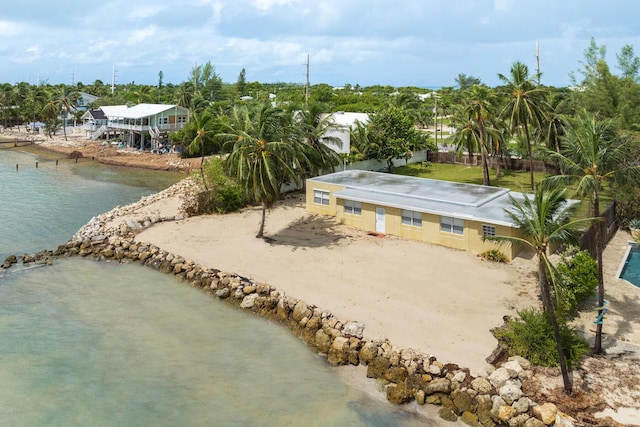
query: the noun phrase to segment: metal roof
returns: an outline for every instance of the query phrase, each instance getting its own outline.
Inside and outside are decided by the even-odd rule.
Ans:
[[[510,196],[518,200],[523,200],[524,194],[503,188],[453,182],[359,170],[348,170],[308,179],[309,183],[321,182],[340,185],[346,188],[333,194],[338,199],[345,199],[433,214],[448,216],[500,225],[513,226],[512,222],[505,213],[505,209],[512,206]]]
[[[102,106],[100,108],[108,118],[120,118],[137,119],[157,115],[169,110],[180,110],[186,113],[186,109],[177,105],[161,104],[140,104],[133,106],[122,105],[110,106]]]

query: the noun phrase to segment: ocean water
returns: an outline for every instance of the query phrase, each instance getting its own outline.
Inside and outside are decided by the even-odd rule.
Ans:
[[[283,327],[230,307],[168,275],[137,265],[124,265],[67,257],[48,267],[15,267],[0,276],[0,425],[15,426],[232,426],[404,426],[425,425],[425,420],[401,411],[342,382],[331,367]],[[9,254],[32,253],[62,244],[92,217],[117,205],[127,204],[153,191],[147,187],[125,185],[121,182],[143,183],[145,179],[121,170],[88,171],[44,162],[36,171],[32,155],[0,149],[0,262]]]

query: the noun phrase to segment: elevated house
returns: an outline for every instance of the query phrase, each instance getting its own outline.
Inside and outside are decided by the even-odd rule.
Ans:
[[[143,149],[155,149],[159,143],[167,140],[169,132],[182,129],[189,119],[189,109],[177,105],[159,104],[140,104],[133,106],[122,105],[112,106],[103,106],[96,110],[89,110],[83,117],[85,131],[91,134],[91,139],[96,140],[102,137],[107,139],[117,136],[122,136],[125,146]]]
[[[522,201],[524,195],[504,188],[467,184],[358,170],[347,170],[312,178],[306,180],[306,209],[311,212],[334,216],[342,223],[373,233],[393,235],[472,252],[478,254],[491,249],[498,249],[510,259],[514,258],[521,248],[508,245],[498,246],[496,242],[483,241],[483,237],[493,235],[516,236],[518,231],[504,211],[511,206],[511,196]]]

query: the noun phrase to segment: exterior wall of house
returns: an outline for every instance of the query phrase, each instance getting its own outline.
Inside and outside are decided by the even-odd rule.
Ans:
[[[307,182],[306,187],[306,207],[307,211],[325,215],[337,216],[337,207],[336,200],[334,193],[343,189],[346,187],[333,184],[314,182]],[[315,190],[324,191],[329,193],[329,204],[327,205],[319,204],[314,201]]]
[[[343,190],[345,186],[316,182],[307,182],[306,191],[306,207],[307,211],[320,214],[335,216],[339,222],[365,231],[376,232],[376,208],[385,208],[385,233],[408,239],[421,241],[478,254],[491,249],[498,249],[511,260],[517,255],[520,249],[508,244],[499,245],[489,241],[483,242],[483,225],[495,227],[495,235],[510,236],[515,235],[516,230],[510,227],[468,220],[464,220],[463,235],[440,230],[441,215],[421,213],[421,226],[414,226],[402,223],[402,209],[370,203],[361,203],[361,214],[345,213],[344,204],[346,200],[340,199],[336,200],[334,193]],[[328,204],[317,203],[313,196],[317,191],[323,191],[328,193]]]

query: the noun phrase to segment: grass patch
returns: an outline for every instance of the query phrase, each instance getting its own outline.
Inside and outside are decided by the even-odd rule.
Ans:
[[[394,167],[394,173],[404,175],[472,184],[483,185],[482,168],[475,166],[470,166],[442,163],[434,163],[429,166],[423,166],[419,163],[415,163],[404,166]],[[517,171],[502,169],[500,170],[501,176],[499,179],[495,179],[496,169],[490,169],[491,186],[506,188],[519,192],[521,191],[530,192],[530,175],[528,171]],[[551,174],[546,173],[534,172],[534,181],[538,183]]]

